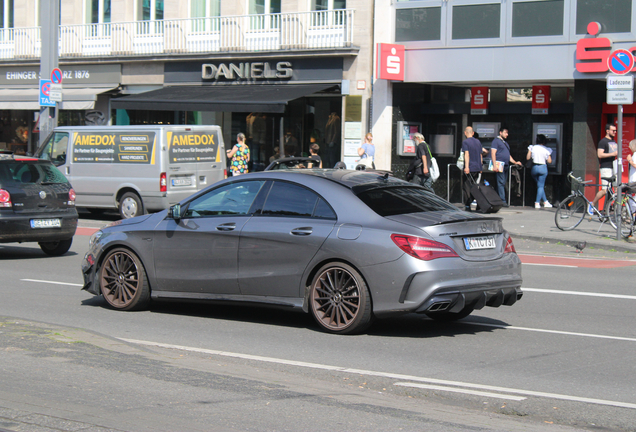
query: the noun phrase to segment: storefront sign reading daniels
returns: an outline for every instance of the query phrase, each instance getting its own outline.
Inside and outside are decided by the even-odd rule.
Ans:
[[[261,79],[265,80],[272,79],[290,79],[293,75],[293,71],[291,62],[285,61],[281,61],[274,64],[267,62],[257,62],[226,63],[221,63],[217,65],[211,64],[202,64],[202,79],[207,80],[218,80],[222,79],[229,80],[254,80]]]

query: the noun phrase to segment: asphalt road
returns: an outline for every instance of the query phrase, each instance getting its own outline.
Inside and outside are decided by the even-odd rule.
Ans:
[[[72,251],[64,257],[47,258],[36,245],[0,245],[0,322],[0,363],[3,377],[0,381],[0,429],[15,430],[376,430],[478,431],[593,430],[636,430],[636,378],[633,361],[636,356],[636,327],[633,319],[635,263],[575,258],[569,251],[532,242],[517,242],[518,251],[527,264],[524,268],[524,298],[513,307],[486,308],[457,323],[442,324],[417,316],[376,322],[365,336],[333,336],[321,332],[309,316],[289,311],[220,305],[154,303],[149,311],[131,313],[108,310],[103,299],[81,291],[80,262],[87,248],[88,236],[76,236]],[[570,261],[562,262],[554,255],[569,255]],[[83,224],[99,226],[101,221],[87,221]],[[540,250],[540,256],[525,255]]]

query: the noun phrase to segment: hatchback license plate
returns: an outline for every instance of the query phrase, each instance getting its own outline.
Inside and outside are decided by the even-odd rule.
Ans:
[[[490,249],[495,248],[495,240],[493,236],[483,236],[481,237],[465,237],[464,240],[465,246],[467,250]]]
[[[61,226],[61,220],[59,219],[32,219],[31,221],[30,219],[31,228],[60,228]]]
[[[192,179],[189,177],[185,177],[187,178],[173,178],[172,181],[172,186],[190,186],[192,183]]]

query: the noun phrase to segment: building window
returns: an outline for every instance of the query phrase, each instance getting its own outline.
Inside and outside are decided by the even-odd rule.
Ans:
[[[137,20],[144,21],[164,20],[164,0],[139,0],[137,14]]]
[[[396,25],[395,42],[441,40],[441,7],[429,7],[427,8],[405,9],[396,9]]]
[[[220,16],[220,0],[191,0],[190,17],[194,19],[192,24],[194,32],[200,32],[219,31],[219,20],[215,18]]]
[[[281,13],[281,0],[249,0],[249,6],[248,13],[251,15],[257,15],[278,14],[268,17],[262,16],[254,16],[250,18],[250,28],[259,30],[268,29],[278,29],[280,26],[280,18],[279,14]]]
[[[473,39],[500,38],[500,20],[501,4],[479,4],[477,5],[463,5],[453,6],[452,28],[452,39]]]
[[[331,10],[346,9],[346,0],[311,0],[311,11],[322,11]]]
[[[111,22],[111,0],[87,0],[86,4],[86,8],[87,22],[91,24],[96,24],[107,23]]]
[[[0,0],[0,28],[6,29],[14,27],[14,0]]]
[[[519,2],[513,3],[512,30],[512,37],[546,36],[563,35],[564,0],[549,0],[547,1],[539,1]]]
[[[576,25],[576,34],[587,34],[587,25],[591,22],[599,22],[601,25],[601,33],[618,33],[631,32],[632,8],[632,0],[577,0]]]

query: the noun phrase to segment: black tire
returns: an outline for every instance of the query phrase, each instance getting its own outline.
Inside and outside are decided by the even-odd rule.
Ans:
[[[42,242],[38,243],[40,247],[44,253],[50,256],[61,256],[65,254],[70,248],[72,244],[73,239],[72,239],[58,241],[54,242]]]
[[[617,206],[613,199],[609,207],[605,206],[609,216],[610,223],[614,229],[617,229],[617,222],[620,217],[621,219],[621,233],[622,237],[627,238],[632,234],[633,228],[633,215],[632,210],[636,204],[631,197],[625,196],[624,195],[621,206]]]
[[[98,281],[101,292],[105,299],[112,308],[126,311],[147,309],[150,301],[150,289],[144,267],[137,255],[125,248],[116,248],[109,252],[103,261],[99,271],[99,277]]]
[[[122,219],[127,219],[138,216],[144,214],[143,204],[141,199],[136,193],[132,192],[128,192],[123,194],[119,202],[119,212]]]
[[[587,203],[583,197],[572,195],[574,196],[570,196],[560,203],[555,214],[555,223],[558,228],[564,231],[572,230],[578,226],[585,217],[587,210]]]
[[[455,313],[446,311],[426,313],[428,317],[437,321],[447,322],[456,321],[464,318],[470,315],[474,311],[474,307],[468,306],[463,309],[459,312]]]
[[[358,334],[368,328],[372,321],[371,299],[366,283],[360,274],[352,267],[343,263],[334,262],[324,265],[316,274],[312,282],[309,296],[310,310],[316,321],[324,331],[337,334]]]

